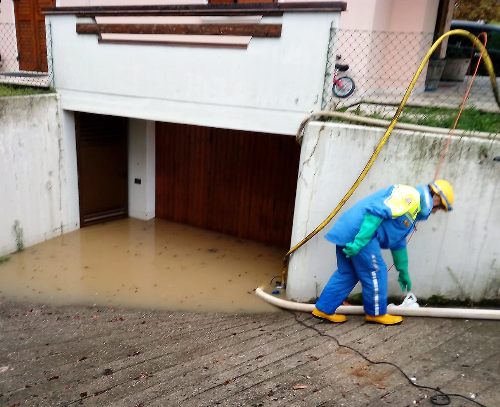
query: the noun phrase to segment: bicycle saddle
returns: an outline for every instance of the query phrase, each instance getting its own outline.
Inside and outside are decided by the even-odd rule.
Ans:
[[[337,64],[336,62],[335,67],[335,68],[342,72],[347,71],[349,69],[349,65],[347,64],[343,65],[345,64]]]

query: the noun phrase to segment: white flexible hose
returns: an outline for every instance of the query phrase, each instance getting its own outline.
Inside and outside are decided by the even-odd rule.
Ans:
[[[319,111],[313,113],[304,120],[299,128],[299,132],[296,136],[298,142],[301,143],[302,135],[302,131],[307,122],[324,117],[334,117],[380,127],[387,127],[390,125],[390,121],[381,119],[377,119],[363,116],[359,116],[353,113],[333,111]],[[394,127],[398,129],[420,132],[427,132],[435,134],[449,135],[452,130],[445,128],[434,127],[405,123],[397,122]],[[453,133],[455,136],[464,137],[474,137],[492,139],[496,138],[498,134],[494,134],[486,132],[479,132],[472,130],[465,130],[455,129]]]
[[[406,316],[434,317],[441,318],[485,319],[500,320],[500,310],[472,309],[448,308],[430,308],[426,307],[410,308],[395,306],[388,306],[388,312],[393,315]],[[267,302],[278,307],[291,310],[303,312],[312,312],[315,307],[314,304],[299,303],[281,299],[265,292],[263,288],[260,287],[255,290],[256,295]],[[361,315],[365,314],[363,306],[340,306],[337,310],[338,314]]]

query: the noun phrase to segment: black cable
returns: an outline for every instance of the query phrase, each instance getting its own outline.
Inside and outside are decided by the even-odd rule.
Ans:
[[[274,279],[281,277],[280,275],[273,277],[271,281],[270,280],[270,285],[272,285]]]
[[[408,381],[412,385],[418,388],[431,390],[440,393],[430,397],[431,404],[440,406],[449,405],[451,402],[451,397],[459,397],[476,404],[481,407],[488,407],[480,403],[465,396],[459,394],[447,393],[442,392],[439,388],[435,388],[427,386],[419,385],[413,382],[401,368],[395,364],[390,362],[378,362],[372,361],[358,350],[347,345],[342,345],[336,337],[322,332],[315,327],[309,325],[298,319],[298,315],[289,310],[286,310],[294,315],[296,321],[304,327],[314,330],[321,336],[328,337],[332,339],[336,342],[337,346],[348,349],[362,357],[366,361],[373,365],[380,364],[390,365],[398,370]]]

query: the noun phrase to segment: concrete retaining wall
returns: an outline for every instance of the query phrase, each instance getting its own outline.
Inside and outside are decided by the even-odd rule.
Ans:
[[[500,298],[500,184],[500,162],[493,161],[493,157],[500,156],[500,142],[483,138],[467,137],[453,137],[438,176],[449,180],[455,188],[455,209],[449,213],[440,212],[420,223],[408,246],[410,273],[413,283],[413,292],[418,296],[442,295],[449,298],[494,299]],[[353,184],[373,152],[385,130],[341,124],[315,122],[308,125],[303,139],[292,238],[292,247],[316,228],[333,210]],[[369,173],[344,207],[348,208],[356,201],[377,190],[396,183],[421,185],[432,181],[448,137],[404,131],[394,131]],[[336,268],[335,246],[324,239],[324,235],[339,215],[325,229],[293,254],[290,263],[287,292],[290,299],[301,302],[314,301]],[[393,268],[389,273],[389,295],[402,295],[397,280],[398,272]],[[392,264],[391,251],[385,250],[384,256],[388,265]]]
[[[76,163],[76,148],[67,145],[72,141],[62,139],[59,99],[56,95],[9,97],[0,98],[0,256],[16,250],[16,237],[12,228],[16,219],[22,229],[24,245],[29,246],[79,227],[78,206],[78,191],[71,188],[74,182],[68,182],[66,169],[71,167],[70,162]]]

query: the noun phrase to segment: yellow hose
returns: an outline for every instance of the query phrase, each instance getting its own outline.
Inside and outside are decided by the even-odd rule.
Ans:
[[[461,35],[470,39],[483,55],[482,59],[489,73],[492,87],[497,105],[500,107],[500,101],[498,89],[496,83],[496,77],[491,60],[484,46],[477,37],[465,30],[456,29],[448,32],[442,35],[431,47],[422,61],[405,93],[401,102],[390,124],[364,168],[352,186],[336,207],[331,213],[319,226],[296,245],[287,252],[284,258],[282,276],[282,284],[285,285],[287,276],[290,255],[312,238],[332,220],[355,191],[372,166],[378,155],[390,136],[414,86],[425,66],[436,49],[445,38],[452,35]],[[322,112],[316,112],[307,117],[301,124],[297,133],[297,139],[302,132],[308,122],[315,117],[320,117]]]

